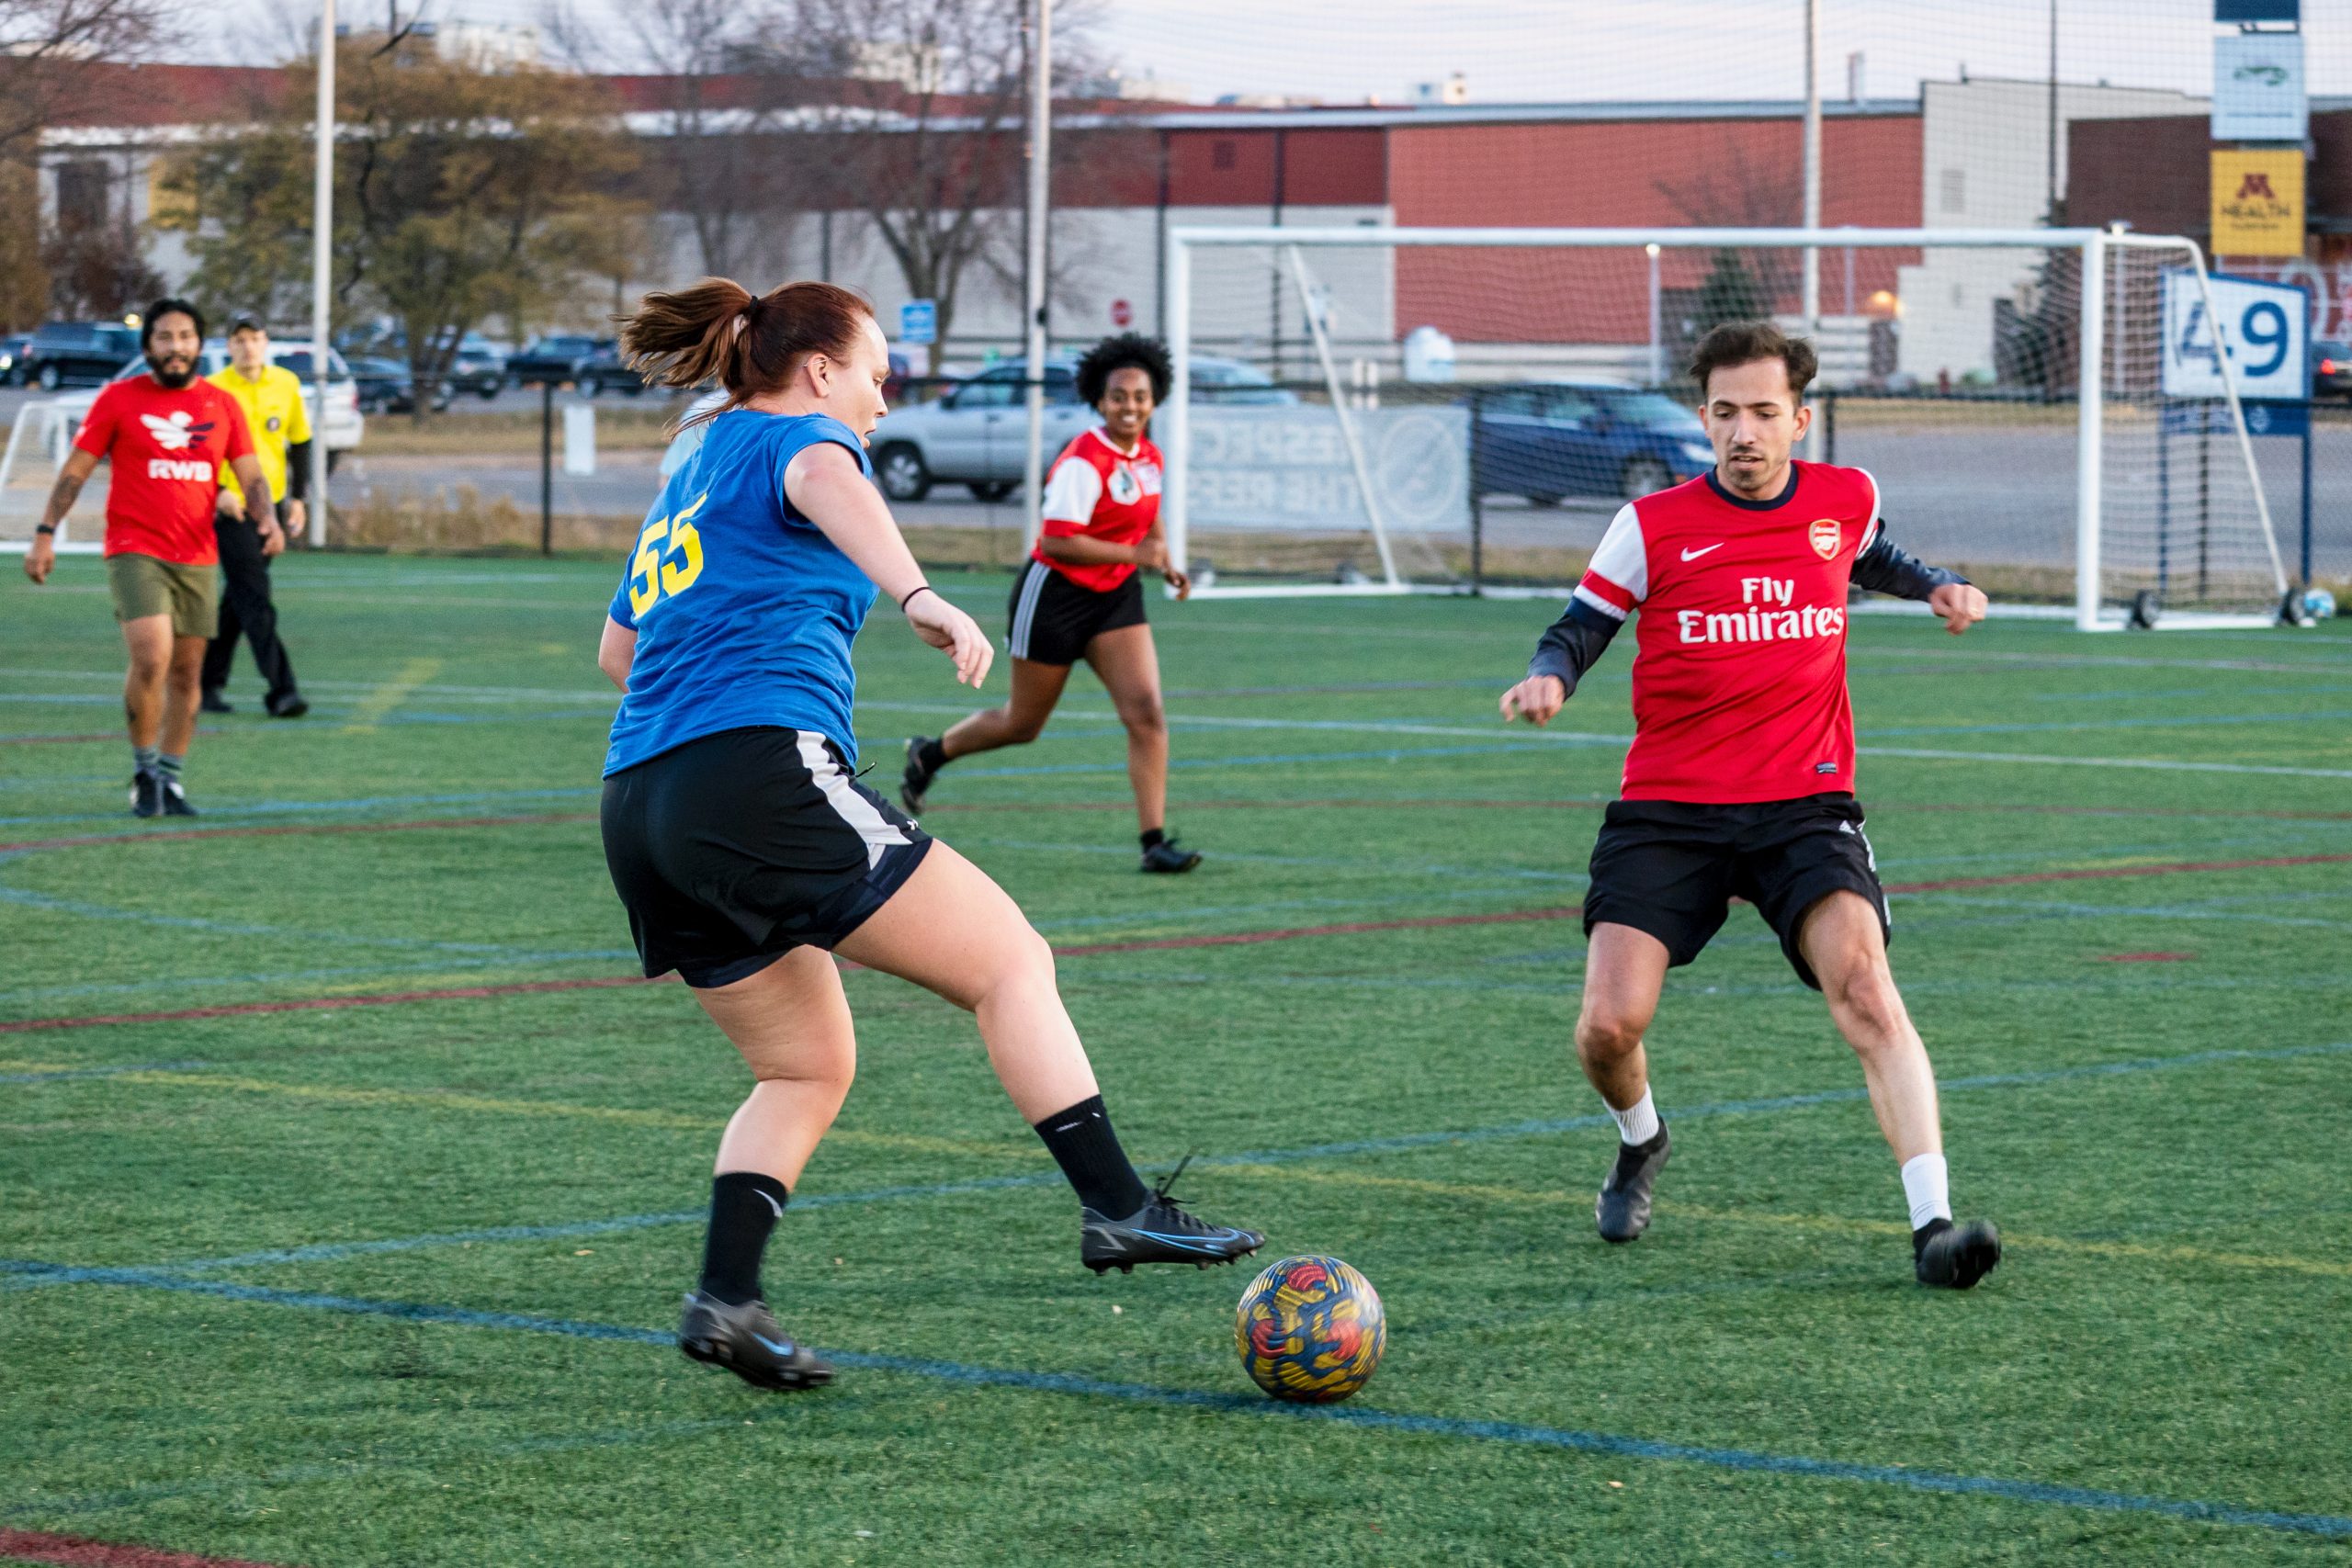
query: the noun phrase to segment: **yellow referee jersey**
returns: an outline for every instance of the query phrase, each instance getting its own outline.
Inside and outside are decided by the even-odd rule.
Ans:
[[[255,454],[268,483],[273,502],[284,501],[287,492],[288,445],[312,439],[302,381],[291,371],[274,364],[266,367],[257,378],[249,378],[232,365],[209,378],[210,383],[230,394],[242,406],[253,436]],[[224,466],[220,472],[223,488],[243,495],[232,472]]]

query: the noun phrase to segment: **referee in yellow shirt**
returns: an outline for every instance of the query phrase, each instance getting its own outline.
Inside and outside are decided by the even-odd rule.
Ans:
[[[201,707],[211,714],[234,711],[222,694],[241,632],[266,684],[265,706],[271,717],[298,717],[309,711],[277,631],[266,558],[262,554],[258,536],[243,516],[243,499],[234,477],[225,469],[215,523],[223,589],[217,632],[207,648],[201,670]],[[305,526],[311,428],[300,378],[271,361],[267,329],[257,317],[244,312],[232,320],[228,341],[231,365],[209,379],[242,405],[285,537],[298,538]]]

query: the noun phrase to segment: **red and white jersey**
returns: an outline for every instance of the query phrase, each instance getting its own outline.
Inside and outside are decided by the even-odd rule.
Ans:
[[[1617,620],[1639,611],[1632,695],[1636,728],[1623,779],[1623,797],[1722,805],[1764,802],[1853,790],[1855,750],[1845,665],[1849,581],[1855,558],[1873,541],[1879,526],[1878,486],[1865,470],[1796,461],[1784,494],[1771,502],[1740,501],[1708,474],[1625,505],[1615,516],[1574,596]]]
[[[1132,546],[1141,541],[1157,523],[1164,475],[1160,452],[1147,436],[1130,453],[1112,445],[1101,425],[1078,434],[1057,458],[1046,483],[1041,513],[1041,538],[1087,535],[1113,544]],[[1040,547],[1033,556],[1080,585],[1102,592],[1120,587],[1137,568],[1129,563],[1075,564],[1050,559]]]

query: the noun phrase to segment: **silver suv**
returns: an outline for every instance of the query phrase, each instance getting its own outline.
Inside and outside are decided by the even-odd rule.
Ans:
[[[909,503],[922,501],[937,482],[962,482],[979,501],[994,502],[1008,497],[1023,478],[1026,442],[1026,359],[1004,361],[967,379],[934,402],[908,406],[889,414],[876,427],[870,444],[878,483],[891,501]],[[1220,403],[1295,404],[1300,400],[1252,367],[1238,361],[1195,356],[1191,378],[1195,400]],[[1046,369],[1045,451],[1048,465],[1069,441],[1097,421],[1095,411],[1077,400],[1074,359],[1048,360]]]

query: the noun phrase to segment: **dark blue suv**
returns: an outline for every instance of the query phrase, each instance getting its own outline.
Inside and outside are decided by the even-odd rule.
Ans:
[[[1663,394],[1623,384],[1597,381],[1547,381],[1498,388],[1477,394],[1475,442],[1479,493],[1520,495],[1546,506],[1571,495],[1634,499],[1694,477],[1713,466],[1713,455],[1697,413]]]

